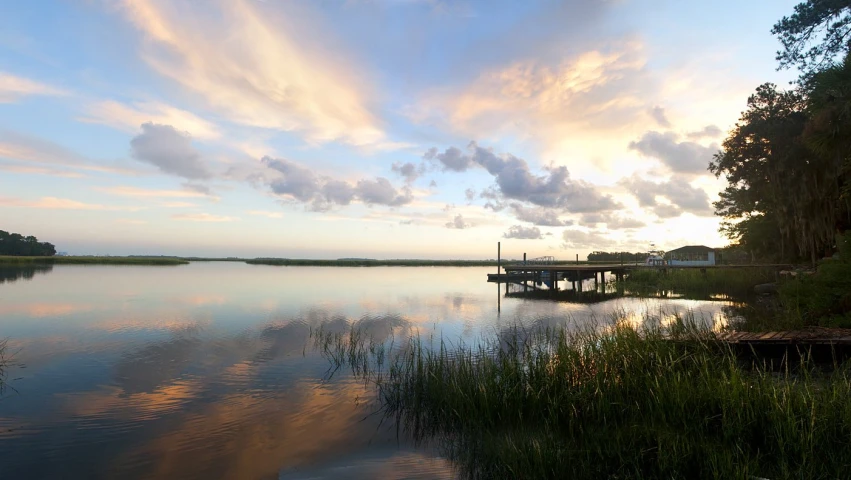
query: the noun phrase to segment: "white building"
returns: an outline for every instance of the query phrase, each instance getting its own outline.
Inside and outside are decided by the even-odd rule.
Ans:
[[[697,266],[708,265],[706,266],[716,265],[718,260],[720,260],[720,253],[716,253],[715,249],[700,245],[694,246],[686,246],[673,250],[667,252],[665,256],[668,264],[671,265]]]

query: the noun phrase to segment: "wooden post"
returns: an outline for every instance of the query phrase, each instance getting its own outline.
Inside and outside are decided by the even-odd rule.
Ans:
[[[550,273],[550,278],[552,282],[554,292],[555,291],[559,290],[558,289],[557,279],[556,272],[551,270]]]
[[[577,271],[575,272],[578,284],[578,292],[581,293],[583,289],[582,287],[583,279],[580,271]]]
[[[598,276],[598,272],[595,271],[594,273],[595,277],[594,276],[595,284],[595,291],[599,289]]]
[[[525,269],[523,272],[524,293],[528,292],[528,281],[527,279],[528,273]],[[523,260],[524,268],[525,268],[527,260],[527,255],[525,251],[523,254]]]
[[[499,281],[501,273],[501,242],[498,242],[498,257],[497,261],[498,265],[497,276],[498,274],[497,281],[498,307],[498,313],[501,312],[501,304],[500,285]]]
[[[579,264],[578,255],[577,253],[576,256],[576,264]]]
[[[605,293],[606,289],[605,277],[605,273],[606,272],[602,271],[600,273],[600,282],[602,286],[602,293]]]

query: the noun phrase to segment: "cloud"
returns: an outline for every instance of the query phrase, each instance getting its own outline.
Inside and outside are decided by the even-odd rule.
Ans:
[[[511,239],[543,239],[540,229],[536,227],[524,227],[520,225],[515,225],[510,227],[508,231],[503,236],[504,238]]]
[[[636,151],[646,157],[657,159],[676,173],[697,174],[706,173],[713,156],[720,148],[715,143],[707,147],[692,141],[678,141],[679,137],[675,132],[664,132],[648,131],[637,141],[630,142],[629,149]]]
[[[411,162],[402,163],[398,162],[392,163],[391,170],[396,173],[402,177],[405,178],[406,182],[410,183],[416,180],[420,176],[422,172],[420,168],[415,164]]]
[[[189,191],[198,193],[207,196],[215,197],[215,196],[211,188],[207,185],[188,182],[185,182],[180,185],[185,189]]]
[[[94,190],[115,195],[135,197],[155,197],[178,198],[203,197],[207,195],[198,191],[181,190],[147,189],[129,186],[117,186],[115,187],[95,187]]]
[[[190,136],[177,131],[173,126],[146,123],[141,126],[143,132],[131,140],[132,157],[139,161],[153,165],[165,173],[179,176],[191,180],[200,180],[210,178],[211,174],[200,158],[200,154],[193,147]]]
[[[136,175],[138,172],[129,169],[104,165],[76,153],[52,142],[39,138],[30,136],[7,130],[0,129],[0,157],[16,162],[29,164],[34,163],[50,165],[58,165],[72,169],[104,173],[113,173],[129,175]]]
[[[455,229],[464,229],[472,227],[472,225],[465,221],[462,215],[458,213],[452,221],[446,223],[445,226],[446,228]]]
[[[430,160],[436,160],[441,164],[444,170],[449,170],[458,172],[462,172],[473,166],[472,158],[456,147],[450,147],[440,154],[434,146],[424,154],[423,158]]]
[[[623,179],[618,183],[624,187],[638,200],[641,207],[652,208],[661,218],[669,218],[675,216],[684,211],[700,215],[712,215],[713,211],[710,205],[709,198],[703,189],[691,186],[687,177],[681,175],[662,182],[655,182],[639,178]],[[659,202],[657,197],[662,197],[668,202]]]
[[[88,210],[111,211],[136,211],[144,209],[145,207],[104,205],[100,204],[93,204],[67,199],[52,197],[44,197],[35,201],[4,197],[0,197],[0,206],[45,209],[68,210]]]
[[[121,219],[116,219],[115,222],[117,223],[131,225],[143,225],[148,223],[148,222],[144,220],[134,219],[127,219],[123,218]]]
[[[501,198],[526,202],[542,207],[553,208],[577,213],[615,209],[619,206],[610,196],[600,194],[594,186],[584,181],[571,179],[567,168],[563,166],[548,167],[546,175],[536,175],[531,172],[526,161],[510,154],[497,155],[490,149],[484,148],[471,141],[465,154],[455,147],[451,147],[441,153],[434,149],[428,151],[424,157],[436,160],[448,170],[464,171],[475,166],[483,168],[495,178],[497,190],[493,192],[483,192],[482,196],[486,198],[490,195],[498,202],[494,206],[498,207]]]
[[[186,132],[194,138],[205,139],[215,139],[220,137],[221,133],[216,125],[199,117],[192,113],[160,102],[135,102],[131,104],[126,104],[115,101],[101,101],[89,105],[86,110],[86,116],[79,118],[82,122],[97,123],[135,133],[143,124],[150,123],[161,125],[172,125],[177,131]]]
[[[574,136],[589,132],[605,133],[606,137],[646,120],[648,96],[654,84],[647,71],[643,45],[634,39],[606,43],[575,38],[565,44],[586,43],[581,47],[574,47],[578,54],[564,56],[564,50],[545,56],[541,54],[542,45],[530,46],[529,50],[521,54],[523,58],[503,65],[481,69],[478,77],[462,86],[444,86],[426,93],[407,112],[414,122],[441,125],[456,133],[479,136],[484,132],[499,136],[515,134],[541,141],[549,147],[564,142],[566,135]],[[459,151],[448,151],[443,162],[448,169],[464,170],[465,166],[462,159],[454,157]]]
[[[263,216],[274,219],[279,219],[283,218],[283,213],[281,212],[270,211],[260,210],[250,210],[245,213],[255,216]]]
[[[265,157],[261,160],[269,168],[280,174],[277,178],[271,179],[268,183],[273,192],[278,195],[284,195],[306,204],[314,211],[325,211],[335,206],[346,206],[354,200],[359,200],[368,205],[400,206],[409,203],[413,200],[413,193],[407,186],[397,190],[386,178],[362,179],[354,184],[317,174],[303,166],[287,160]]]
[[[671,124],[667,118],[664,108],[657,106],[653,106],[649,111],[650,116],[656,121],[659,126],[666,128],[670,128]]]
[[[540,226],[569,226],[573,224],[573,221],[567,220],[563,220],[559,218],[559,213],[555,210],[537,207],[527,207],[517,203],[512,203],[510,206],[518,220],[531,223]]]
[[[82,178],[86,176],[85,174],[69,170],[59,169],[49,167],[22,165],[4,162],[0,162],[0,170],[15,173],[23,174],[44,175],[68,178]]]
[[[628,218],[608,213],[591,213],[582,215],[579,225],[593,227],[599,224],[605,224],[608,230],[633,229],[644,227],[646,223],[640,220],[633,218]]]
[[[373,180],[367,179],[359,180],[355,189],[356,195],[365,203],[369,205],[374,204],[392,206],[399,206],[408,203],[412,200],[412,195],[409,189],[404,189],[400,194],[390,183],[386,178],[380,177]]]
[[[664,203],[659,203],[652,208],[652,212],[660,218],[672,218],[680,216],[683,212],[681,208],[680,208],[675,205]]]
[[[698,140],[704,138],[716,138],[721,136],[723,132],[720,128],[714,125],[708,125],[702,129],[697,131],[687,133],[686,136],[691,140]]]
[[[469,188],[465,190],[465,198],[469,205],[475,198],[476,194],[475,190],[473,188]]]
[[[310,141],[340,140],[357,145],[381,144],[385,139],[379,123],[367,106],[370,101],[357,71],[349,65],[344,52],[331,59],[328,53],[308,50],[303,43],[306,35],[298,35],[318,28],[310,24],[309,16],[293,11],[286,15],[277,15],[281,10],[296,9],[298,5],[275,4],[275,10],[262,3],[245,0],[223,0],[205,3],[138,0],[125,0],[125,15],[143,34],[142,59],[156,71],[206,100],[209,106],[233,122],[250,126],[304,133]]]
[[[206,213],[185,213],[183,214],[175,214],[170,217],[173,219],[200,222],[230,222],[239,220],[239,218],[227,216],[222,216]]]
[[[168,208],[193,208],[199,205],[189,202],[175,201],[168,201],[166,202],[158,202],[157,205],[161,207]]]
[[[13,103],[26,96],[40,95],[45,96],[59,96],[68,94],[64,90],[42,83],[32,80],[2,72],[0,72],[0,104],[5,103]]]
[[[605,220],[606,225],[609,230],[631,229],[635,229],[644,227],[647,225],[646,222],[637,219],[618,216],[613,216]]]
[[[605,250],[616,246],[620,243],[600,233],[571,229],[563,230],[562,237],[563,241],[562,248],[601,250]]]

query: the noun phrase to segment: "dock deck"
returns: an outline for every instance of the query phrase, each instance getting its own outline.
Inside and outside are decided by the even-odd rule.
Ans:
[[[718,335],[719,340],[732,344],[740,344],[755,345],[759,344],[772,345],[842,345],[851,346],[851,329],[843,328],[832,328],[811,326],[795,330],[770,332],[725,332]]]

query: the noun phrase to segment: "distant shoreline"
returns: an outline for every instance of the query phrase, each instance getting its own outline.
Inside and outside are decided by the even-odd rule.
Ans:
[[[279,258],[261,258],[247,259],[230,257],[226,258],[151,256],[45,256],[41,257],[27,256],[0,256],[0,266],[53,264],[88,265],[152,265],[156,266],[185,265],[191,262],[241,262],[252,265],[287,266],[362,267],[396,266],[415,267],[437,267],[441,266],[464,267],[497,267],[497,260],[443,260],[397,259],[382,260],[376,259],[301,259]],[[506,259],[501,261],[501,265],[515,264],[523,261],[515,259]],[[576,261],[560,261],[553,264],[576,264]],[[584,264],[595,262],[578,262]]]

